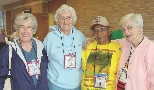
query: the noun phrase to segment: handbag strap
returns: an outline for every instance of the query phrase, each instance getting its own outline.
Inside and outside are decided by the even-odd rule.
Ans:
[[[9,74],[7,75],[11,75],[10,71],[11,69],[11,64],[12,52],[12,48],[10,44],[9,46]]]

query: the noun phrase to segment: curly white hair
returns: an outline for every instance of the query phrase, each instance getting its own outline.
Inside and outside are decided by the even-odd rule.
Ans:
[[[59,19],[59,15],[65,12],[70,11],[72,14],[73,19],[72,17],[73,21],[73,26],[75,24],[77,20],[76,11],[70,6],[64,4],[59,8],[58,8],[54,16],[54,19],[57,24],[59,24],[58,19]]]

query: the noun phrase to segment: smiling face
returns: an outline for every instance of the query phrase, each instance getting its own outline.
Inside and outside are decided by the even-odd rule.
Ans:
[[[62,13],[59,15],[59,19],[57,20],[59,20],[59,24],[61,28],[61,30],[62,32],[69,31],[71,32],[71,28],[73,25],[73,20],[72,15],[70,11],[65,11],[67,12]]]
[[[109,42],[109,35],[110,33],[109,28],[105,27],[101,25],[97,25],[94,27],[93,34],[94,32],[94,37],[95,37],[99,45],[100,44],[108,44]]]
[[[140,37],[142,32],[142,28],[140,28],[136,27],[133,21],[131,20],[127,20],[129,21],[126,21],[121,25],[122,27],[123,34],[128,42],[135,43]]]
[[[33,26],[31,25],[33,25],[31,20],[27,20],[25,21],[20,21],[20,24],[18,30],[17,28],[17,32],[21,42],[27,42],[31,41],[34,31],[33,33]]]

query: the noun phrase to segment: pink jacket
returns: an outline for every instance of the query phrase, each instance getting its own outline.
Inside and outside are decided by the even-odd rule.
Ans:
[[[135,50],[131,56],[129,63],[129,67],[127,73],[128,77],[126,83],[126,87],[125,85],[126,89],[124,90],[154,90],[154,43],[151,41],[146,37],[144,39]],[[119,71],[122,66],[123,65],[124,65],[126,60],[127,60],[128,53],[130,52],[131,44],[124,38],[125,39],[118,40],[118,41],[122,48],[122,54],[119,65]],[[119,77],[118,74],[117,77]]]

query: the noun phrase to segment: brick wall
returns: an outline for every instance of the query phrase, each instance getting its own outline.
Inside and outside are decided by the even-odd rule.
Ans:
[[[154,40],[154,0],[66,0],[66,5],[67,4],[71,6],[76,10],[78,18],[77,22],[75,25],[75,27],[83,32],[87,37],[91,37],[92,35],[92,33],[89,28],[91,25],[91,21],[92,21],[94,16],[100,15],[106,17],[108,20],[110,24],[111,28],[112,31],[118,29],[120,29],[120,27],[118,24],[120,18],[126,14],[131,13],[139,13],[143,16],[144,22],[144,35],[148,37],[149,39]],[[30,8],[32,8],[32,13],[48,13],[55,12],[55,8],[53,8],[50,4],[58,4],[55,6],[65,3],[65,0],[63,0],[63,2],[60,0],[52,0],[51,3],[49,3],[49,11],[47,3],[38,4],[25,6],[25,7],[18,8],[11,10],[11,13],[13,13],[13,16],[11,16],[12,20],[11,20],[13,23],[14,18],[16,15],[17,14],[25,9]],[[20,1],[7,5],[4,6],[4,8],[8,10],[11,8],[17,7],[24,4],[24,5],[30,3],[37,1],[47,1],[45,0],[20,0]],[[9,24],[8,22],[7,24]]]
[[[92,33],[89,28],[91,25],[91,21],[92,21],[94,16],[100,15],[106,17],[108,20],[112,30],[120,29],[120,27],[118,24],[120,18],[126,14],[131,13],[138,13],[142,15],[144,20],[144,35],[148,37],[149,39],[154,40],[154,0],[66,0],[66,3],[71,6],[76,10],[78,18],[77,22],[75,25],[76,28],[80,30],[88,37],[92,36]]]
[[[7,24],[6,27],[7,30],[10,30],[10,28],[8,27],[12,26],[12,24],[14,23],[14,20],[16,16],[17,15],[26,9],[32,8],[30,9],[32,10],[31,13],[46,13],[47,14],[48,13],[48,9],[46,8],[48,8],[47,1],[45,0],[21,0],[7,5],[4,5],[4,9],[6,10],[6,21],[9,21],[5,24]],[[6,31],[9,32],[13,33],[15,30],[13,30],[13,26],[12,28],[11,27],[12,31]],[[10,13],[11,14],[8,13],[9,11]],[[44,3],[45,2],[47,3]]]

